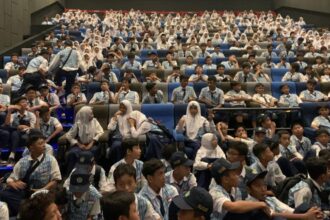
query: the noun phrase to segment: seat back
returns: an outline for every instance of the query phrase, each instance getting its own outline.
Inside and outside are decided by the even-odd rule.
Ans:
[[[147,116],[148,117],[150,117],[164,125],[170,130],[172,130],[174,127],[174,105],[170,103],[166,104],[143,104],[141,107],[141,112]]]
[[[280,69],[272,68],[271,71],[272,81],[275,82],[281,82],[282,79],[285,74],[285,73],[289,71],[289,69]]]
[[[205,82],[201,82],[197,83],[194,83],[193,87],[197,96],[198,98],[201,91],[203,88],[208,86],[209,85]]]
[[[253,82],[249,82],[247,83],[246,84],[247,93],[252,96],[253,96],[254,93],[255,95],[255,86],[260,83]],[[269,95],[273,94],[271,92],[271,83],[261,83],[263,84],[265,89],[264,92],[266,94],[271,94]]]
[[[109,105],[88,105],[92,107],[94,116],[98,121],[104,130],[107,130],[107,128],[109,121]],[[77,105],[74,110],[75,114],[84,106],[86,105],[82,104],[81,105]]]
[[[88,101],[91,99],[96,92],[100,92],[101,90],[101,83],[99,82],[91,82],[87,84],[87,88],[86,91],[87,89],[86,97]]]

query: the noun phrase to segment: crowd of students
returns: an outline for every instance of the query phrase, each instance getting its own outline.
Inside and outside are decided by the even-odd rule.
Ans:
[[[327,219],[329,214],[330,152],[330,109],[326,102],[329,95],[315,89],[319,82],[330,82],[329,52],[330,34],[328,30],[306,30],[304,19],[295,21],[288,16],[284,18],[271,12],[206,12],[199,14],[149,14],[133,10],[128,12],[108,11],[102,16],[81,11],[70,10],[51,19],[47,18],[42,24],[54,24],[61,28],[58,33],[52,32],[32,47],[26,63],[15,53],[4,67],[9,76],[7,82],[0,82],[0,147],[10,147],[8,159],[1,155],[1,163],[14,165],[13,171],[3,177],[0,192],[0,220],[16,216],[20,219],[82,219],[128,220],[148,219],[153,220],[220,219]],[[186,112],[178,121],[175,131],[184,135],[182,144],[175,141],[170,130],[134,108],[138,104],[159,104],[168,102],[187,105]],[[93,106],[104,106],[109,104],[119,104],[118,110],[110,119],[107,128],[110,132],[106,149],[100,148],[99,139],[107,133],[93,113]],[[289,69],[282,77],[281,94],[279,99],[265,92],[265,83],[271,83],[272,79],[266,71],[270,68]],[[303,124],[299,110],[290,108],[299,106],[303,102],[313,102],[319,106],[317,115],[309,126]],[[58,117],[57,110],[63,107],[76,109],[74,122],[67,132]],[[64,161],[57,161],[53,148],[63,134],[69,144]],[[159,82],[180,83],[172,92],[171,100],[165,100],[163,91],[156,88]],[[298,94],[292,93],[288,82],[305,82],[307,89]],[[99,92],[93,93],[91,98],[86,97],[86,88],[90,82],[99,82]],[[131,84],[143,82],[147,93],[143,97],[136,91],[131,90]],[[304,126],[315,129],[315,142],[304,135]],[[253,95],[249,95],[241,86],[251,82],[256,82]],[[263,114],[244,113],[244,107],[258,106]],[[198,95],[191,85],[199,82],[208,82]],[[225,113],[212,110],[227,107],[239,108],[243,110]],[[225,93],[218,82],[230,82],[230,90]],[[17,158],[16,149],[26,146],[21,159]],[[5,86],[10,86],[11,95],[4,94]],[[275,111],[277,107],[289,107],[286,111]],[[303,60],[314,58],[313,66]],[[158,72],[169,73],[163,78],[159,77]],[[225,54],[222,47],[225,43],[229,48]],[[202,106],[209,110],[206,115],[201,111]],[[136,76],[142,72],[150,72],[143,77]],[[237,73],[233,76],[227,72],[236,69]],[[273,63],[275,58],[281,58],[278,64]],[[246,62],[238,62],[239,58],[246,58]],[[160,51],[166,51],[163,57],[159,56]],[[79,32],[79,36],[72,36],[72,32]],[[147,57],[143,57],[143,51],[147,51]],[[267,43],[266,50],[260,45]],[[113,90],[115,83],[121,85]],[[192,75],[186,74],[191,69]],[[253,128],[252,135],[248,128]]]

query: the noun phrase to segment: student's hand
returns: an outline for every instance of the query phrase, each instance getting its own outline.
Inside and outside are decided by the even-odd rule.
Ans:
[[[130,118],[127,119],[129,124],[130,124],[131,127],[135,127],[136,121],[134,119]]]
[[[78,142],[77,144],[80,149],[84,150],[85,149],[85,145],[82,144]]]
[[[184,122],[185,124],[185,119],[182,117],[179,121],[179,126],[182,127],[183,127]]]
[[[118,118],[116,117],[123,114],[122,113],[121,111],[117,111],[114,115],[114,117]]]
[[[210,163],[207,165],[207,169],[211,170],[213,164],[211,163]]]
[[[16,190],[23,189],[26,187],[26,183],[25,183],[20,180],[16,181],[13,181],[8,183],[8,186]]]
[[[36,118],[40,118],[40,114],[39,111],[35,111],[35,114]]]
[[[25,125],[20,125],[16,128],[21,131],[25,130],[29,128],[29,126]]]
[[[9,105],[8,107],[8,111],[19,110],[20,110],[21,107],[17,105]]]
[[[310,208],[305,214],[305,218],[303,218],[307,220],[318,219],[323,219],[323,215],[322,211],[318,208],[317,207],[314,207]]]

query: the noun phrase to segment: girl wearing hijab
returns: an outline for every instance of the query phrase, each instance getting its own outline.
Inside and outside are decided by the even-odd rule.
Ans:
[[[68,174],[72,171],[77,161],[79,153],[82,151],[93,151],[95,158],[98,158],[97,151],[98,149],[97,144],[98,140],[104,132],[102,127],[96,118],[94,118],[93,112],[91,106],[83,106],[77,113],[75,118],[75,122],[73,126],[66,135],[66,137],[69,142],[71,147],[68,153],[68,164],[67,168]]]
[[[182,133],[184,133],[185,137],[184,146],[185,144],[185,150],[187,155],[190,159],[194,159],[197,151],[198,150],[200,146],[200,142],[202,135],[206,133],[211,131],[210,124],[210,123],[207,119],[202,116],[201,115],[201,111],[199,103],[195,101],[191,101],[188,105],[187,108],[186,115],[183,115],[179,121],[176,127],[176,131]],[[214,125],[213,120],[212,123]]]
[[[205,162],[206,160],[204,159],[225,158],[226,158],[225,154],[221,148],[218,144],[218,139],[215,134],[211,133],[207,133],[203,135],[201,142],[201,146],[199,150],[197,152],[195,160],[193,167],[196,170],[205,170],[210,168],[212,164],[212,163]]]
[[[122,153],[121,148],[122,139],[131,137],[130,125],[128,121],[130,113],[132,112],[132,108],[131,103],[127,100],[123,100],[119,105],[119,109],[114,115],[111,119],[109,124],[108,125],[108,129],[111,133],[110,134],[109,142],[110,140],[109,146],[111,146],[110,161],[110,165],[111,165],[122,159],[123,155],[123,151]]]

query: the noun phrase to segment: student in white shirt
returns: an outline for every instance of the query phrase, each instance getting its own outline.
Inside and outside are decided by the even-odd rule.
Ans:
[[[255,86],[255,91],[256,93],[252,96],[252,100],[260,104],[261,108],[269,108],[276,107],[277,105],[278,100],[272,96],[264,93],[265,89],[263,84],[259,83]]]
[[[312,124],[311,122],[311,127],[315,129],[325,128],[326,129],[329,131],[330,131],[330,122],[329,111],[329,107],[325,105],[323,105],[319,107],[318,110],[319,115],[313,119]]]
[[[4,68],[7,72],[8,73],[12,70],[18,70],[18,68],[21,67],[19,66],[24,64],[19,63],[18,54],[14,53],[11,56],[11,61],[5,64]]]
[[[326,95],[319,91],[315,90],[316,85],[317,83],[315,80],[311,79],[309,80],[308,80],[306,84],[307,88],[307,90],[302,91],[299,96],[302,101],[305,102],[316,102],[327,101],[328,99],[328,97]]]
[[[129,85],[130,87],[130,83],[129,78],[124,77],[124,78],[122,81],[122,83],[119,90],[118,91],[115,95],[114,98],[114,102],[117,103],[121,103],[122,101],[127,100],[132,104],[138,104],[140,103],[140,99],[139,94],[135,91],[130,90]]]
[[[83,106],[77,113],[75,117],[75,122],[72,128],[66,133],[66,137],[70,143],[71,147],[68,153],[68,158],[67,173],[69,174],[72,170],[77,162],[78,158],[77,156],[79,152],[84,151],[89,151],[93,152],[96,158],[98,158],[97,151],[97,143],[100,137],[103,135],[104,131],[102,127],[98,121],[93,114],[92,107],[88,106]]]
[[[114,94],[109,88],[109,82],[107,81],[102,81],[101,86],[101,91],[99,92],[94,93],[94,94],[89,103],[92,104],[103,105],[112,103],[116,103],[114,101]]]
[[[325,150],[325,149],[329,150],[330,148],[330,135],[328,130],[326,129],[320,128],[320,129],[316,131],[316,141],[311,147],[312,150],[315,151],[316,156],[318,157],[321,150]]]
[[[323,74],[321,76],[321,82],[330,82],[330,67],[327,67],[323,69]]]
[[[298,64],[294,63],[292,63],[289,72],[285,73],[285,75],[283,76],[281,81],[284,82],[290,81],[297,82],[306,82],[306,77],[300,72],[299,71],[300,68]]]
[[[80,104],[84,104],[88,102],[87,101],[85,94],[81,92],[80,84],[76,83],[74,83],[71,89],[72,93],[67,96],[67,105],[74,107],[75,106]]]

